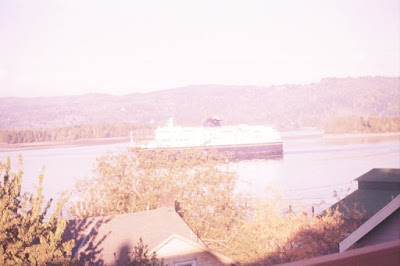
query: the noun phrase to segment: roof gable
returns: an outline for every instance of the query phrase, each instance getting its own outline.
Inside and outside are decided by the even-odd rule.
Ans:
[[[193,241],[179,234],[174,233],[167,238],[155,247],[153,249],[149,250],[149,254],[150,253],[156,252],[161,249],[170,242],[174,240],[178,240],[186,243],[187,244],[192,246],[204,252],[206,252],[212,255],[218,259],[221,262],[225,264],[235,265],[239,265],[240,263],[228,257],[209,248],[204,245],[201,244]]]

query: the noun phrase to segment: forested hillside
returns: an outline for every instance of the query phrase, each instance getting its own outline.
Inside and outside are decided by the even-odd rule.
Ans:
[[[127,140],[131,132],[135,140],[140,141],[150,138],[153,136],[155,128],[153,124],[144,124],[121,122],[115,123],[103,124],[91,124],[68,126],[53,128],[14,129],[0,129],[0,143],[2,142],[10,144],[21,143],[44,142],[54,141],[63,142],[68,141],[68,142],[85,139],[106,138],[112,138],[125,137]]]
[[[323,129],[326,124],[344,117],[368,119],[372,117],[383,118],[400,117],[400,78],[382,77],[364,77],[362,78],[330,78],[324,79],[319,82],[305,85],[287,85],[263,87],[249,86],[199,85],[148,93],[136,93],[123,96],[116,96],[101,94],[90,94],[78,96],[27,98],[0,98],[0,129],[26,129],[55,128],[91,124],[105,124],[125,122],[134,123],[163,123],[170,117],[174,117],[176,124],[185,125],[201,125],[204,120],[211,116],[217,116],[223,119],[223,124],[272,124],[280,130],[293,130],[310,127]]]

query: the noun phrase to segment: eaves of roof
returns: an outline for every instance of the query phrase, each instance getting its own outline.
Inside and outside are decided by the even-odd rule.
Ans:
[[[375,168],[355,179],[356,181],[369,182],[383,182],[388,183],[386,182],[393,183],[400,183],[400,169],[394,168]]]
[[[339,243],[339,252],[342,252],[346,250],[358,241],[387,218],[398,209],[400,208],[400,195],[399,195],[389,203],[383,208],[379,211],[367,221],[358,228],[345,239]]]

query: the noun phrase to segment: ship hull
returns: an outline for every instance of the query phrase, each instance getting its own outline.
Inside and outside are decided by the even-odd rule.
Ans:
[[[215,151],[219,153],[227,154],[231,156],[231,159],[236,160],[241,160],[264,159],[279,159],[283,157],[283,146],[282,142],[275,142],[273,143],[256,144],[234,145],[228,145],[211,147],[207,147],[206,150]]]
[[[195,147],[174,147],[152,148],[140,148],[142,149],[160,151],[166,151],[179,153],[181,151],[185,151],[193,149],[201,149],[205,152],[212,154],[214,153],[226,155],[230,160],[242,160],[265,159],[281,159],[283,156],[283,142],[270,142],[272,143],[248,144],[222,145],[209,146]]]

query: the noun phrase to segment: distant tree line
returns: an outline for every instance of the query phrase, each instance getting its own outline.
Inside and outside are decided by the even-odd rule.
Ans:
[[[0,143],[6,143],[10,144],[39,142],[56,141],[69,141],[86,139],[103,138],[126,137],[130,136],[132,130],[135,140],[144,140],[153,136],[156,125],[147,123],[137,123],[119,122],[121,123],[93,124],[79,125],[56,128],[28,129],[6,129],[0,130]],[[324,125],[324,131],[331,134],[352,133],[377,133],[400,132],[400,117],[382,117],[372,116],[368,117],[344,116],[330,119]]]
[[[145,139],[152,135],[155,127],[150,124],[128,123],[112,123],[110,124],[101,124],[79,125],[58,128],[36,129],[12,129],[0,130],[0,142],[11,144],[22,143],[42,142],[47,141],[66,141],[83,139],[102,138],[125,137],[130,137],[130,131],[133,131],[134,138],[137,140]]]
[[[356,117],[348,116],[346,117],[338,117],[333,119],[326,123],[324,129],[326,133],[379,133],[396,132],[400,132],[400,117]]]

